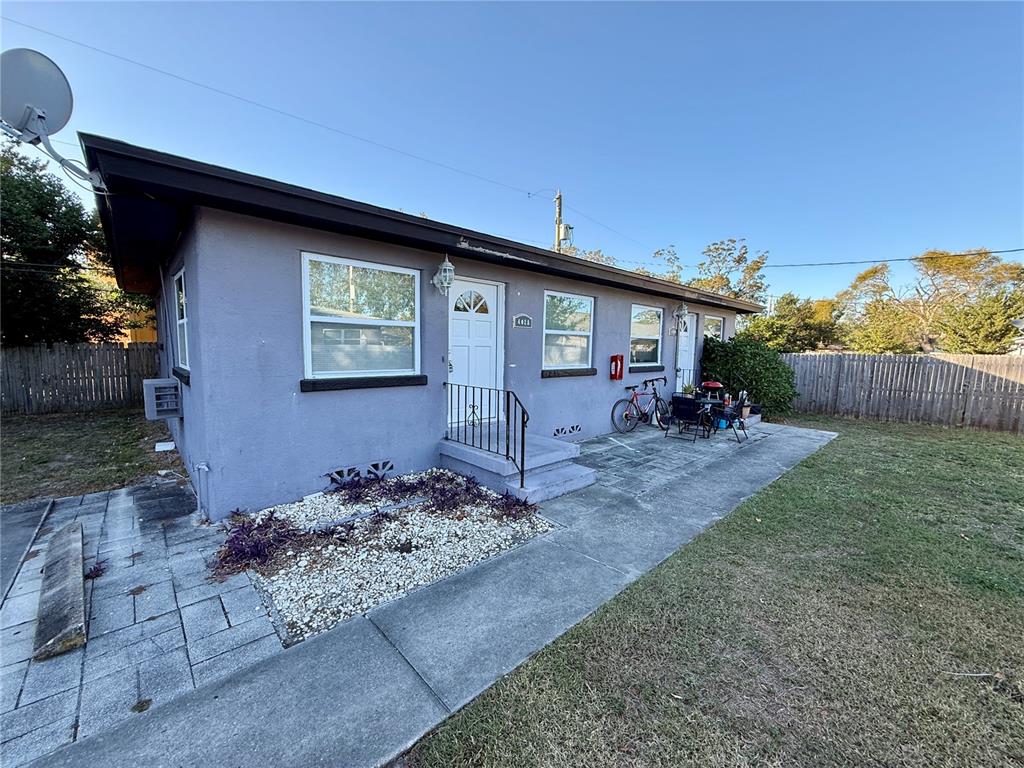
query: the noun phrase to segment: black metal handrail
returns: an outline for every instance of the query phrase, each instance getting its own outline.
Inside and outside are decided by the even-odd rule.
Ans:
[[[448,395],[448,426],[444,438],[501,456],[512,462],[519,471],[521,488],[525,486],[525,435],[529,414],[516,394],[509,390],[445,382]]]

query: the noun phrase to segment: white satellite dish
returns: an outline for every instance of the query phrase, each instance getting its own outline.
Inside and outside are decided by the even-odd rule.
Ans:
[[[41,53],[28,49],[11,49],[0,54],[0,117],[9,125],[19,131],[31,130],[30,126],[38,111],[45,119],[48,132],[55,134],[65,127],[70,118],[73,106],[73,98],[70,86],[64,74],[54,62]]]
[[[88,182],[95,188],[104,192],[106,188],[99,174],[89,172],[61,156],[51,145],[48,135],[57,133],[68,124],[73,108],[73,97],[70,85],[63,72],[51,59],[34,50],[20,48],[4,51],[0,56],[0,129],[14,140],[43,146],[45,152],[68,172]]]

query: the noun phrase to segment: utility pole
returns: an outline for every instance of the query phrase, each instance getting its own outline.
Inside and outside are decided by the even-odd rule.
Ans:
[[[560,190],[556,190],[556,195],[554,199],[555,205],[555,228],[554,251],[561,253],[562,225],[562,195]]]

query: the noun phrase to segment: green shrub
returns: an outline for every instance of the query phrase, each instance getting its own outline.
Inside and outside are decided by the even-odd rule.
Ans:
[[[797,394],[794,372],[781,358],[779,354],[771,350],[762,342],[748,338],[738,338],[725,342],[712,338],[705,338],[701,366],[701,375],[704,380],[719,380],[734,397],[740,390],[747,390],[751,401],[763,406],[763,416],[774,417],[788,413]]]

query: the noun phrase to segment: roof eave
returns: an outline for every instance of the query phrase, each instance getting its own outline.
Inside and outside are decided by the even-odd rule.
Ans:
[[[119,222],[115,207],[123,204],[118,197],[132,196],[159,221],[160,235],[176,242],[168,206],[191,210],[195,206],[204,206],[437,252],[685,301],[696,302],[741,313],[761,312],[761,305],[573,257],[445,223],[411,215],[139,147],[103,137],[79,133],[88,168],[101,173],[112,194],[97,196],[97,203],[108,240],[119,285],[126,290],[154,291],[153,284],[141,262],[152,260],[151,269],[157,272],[159,261],[166,255],[160,245],[147,242],[144,254],[132,243],[142,237],[138,228],[119,237]],[[146,214],[133,211],[134,224],[145,224]],[[178,221],[185,222],[189,217],[179,210]]]

